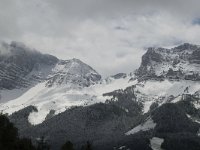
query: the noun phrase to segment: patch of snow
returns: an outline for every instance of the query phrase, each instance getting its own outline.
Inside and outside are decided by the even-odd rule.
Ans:
[[[172,100],[172,103],[176,103],[182,100],[182,96],[177,96],[176,98]]]
[[[200,82],[194,81],[189,81],[185,80],[179,81],[173,81],[165,80],[163,81],[147,81],[144,85],[143,87],[139,86],[137,88],[138,90],[147,95],[152,96],[161,96],[166,95],[171,96],[169,95],[177,96],[183,93],[187,86],[189,89],[190,93],[193,93],[199,90],[200,88]]]
[[[147,131],[155,128],[156,124],[157,123],[153,123],[155,122],[150,118],[144,123],[139,125],[126,133],[124,134],[129,135],[134,134],[139,132],[142,131]]]
[[[28,117],[29,124],[30,122],[32,125],[36,125],[42,123],[45,119],[49,112],[49,110],[40,110],[37,112],[31,112]]]
[[[197,136],[200,136],[200,128],[197,133]]]
[[[150,144],[152,149],[155,150],[163,150],[161,147],[161,146],[164,141],[164,139],[156,137],[152,137],[154,138],[150,139]]]
[[[136,85],[135,92],[136,98],[137,96],[138,101],[142,102],[144,107],[143,109],[143,113],[144,113],[148,112],[151,105],[151,104],[155,102],[159,104],[159,106],[167,102],[169,102],[169,98],[170,96],[174,96],[176,98],[171,101],[173,103],[175,103],[181,100],[182,98],[182,96],[180,95],[184,94],[185,89],[188,88],[189,93],[192,94],[193,94],[200,89],[200,82],[196,81],[180,80],[182,81],[170,81],[166,79],[167,80],[161,81],[154,81],[150,80],[143,83],[137,84]],[[196,103],[195,104],[196,108],[200,108],[200,104]]]
[[[149,111],[150,107],[153,103],[155,101],[152,100],[150,101],[145,101],[143,104],[144,108],[143,109],[143,113],[147,113]]]
[[[195,101],[197,102],[194,101],[193,103],[196,109],[200,109],[200,102]]]
[[[200,124],[200,121],[192,117],[191,115],[187,114],[186,114],[188,118],[192,120],[192,121]]]
[[[126,148],[126,146],[123,146],[119,147],[119,150],[122,150]]]

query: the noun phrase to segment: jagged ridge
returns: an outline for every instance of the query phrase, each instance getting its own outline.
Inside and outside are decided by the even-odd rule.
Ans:
[[[199,81],[200,79],[200,47],[196,45],[186,43],[184,44],[174,48],[169,49],[163,48],[148,48],[147,52],[143,55],[142,60],[141,66],[139,68],[136,72],[136,74],[139,78],[144,79],[153,79],[162,80],[166,78],[171,79],[177,79],[192,80]]]

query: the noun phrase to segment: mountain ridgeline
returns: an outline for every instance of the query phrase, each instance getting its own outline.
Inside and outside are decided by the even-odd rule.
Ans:
[[[173,79],[181,79],[199,81],[200,79],[200,46],[194,45],[187,43],[184,44],[171,49],[161,48],[148,48],[147,52],[143,55],[142,60],[141,66],[139,68],[136,72],[136,74],[140,77],[144,79],[158,79],[163,80],[164,78]]]
[[[65,148],[68,144],[76,150],[83,149],[86,142],[90,148],[96,150],[166,150],[200,150],[200,46],[186,43],[170,49],[152,47],[147,49],[147,51],[142,57],[142,61],[140,67],[135,71],[129,74],[121,73],[102,79],[100,75],[91,67],[77,59],[65,60],[61,60],[53,56],[41,53],[29,48],[22,44],[13,41],[11,44],[1,43],[0,58],[0,93],[2,102],[0,106],[1,113],[7,114],[10,120],[19,130],[20,137],[31,139],[33,143],[37,143],[37,139],[42,137],[47,141],[52,150],[59,150],[66,142]],[[13,95],[11,99],[7,94]],[[20,90],[21,94],[15,94],[19,92]]]
[[[51,86],[55,84],[65,84],[70,83],[75,86],[88,86],[95,83],[101,79],[101,76],[93,69],[89,66],[77,59],[65,60],[60,60],[54,56],[46,54],[42,54],[35,50],[27,47],[21,43],[15,42],[10,43],[12,44],[1,43],[1,49],[5,50],[2,53],[0,50],[0,89],[6,89],[11,90],[16,88],[29,87],[33,86],[40,82],[47,81],[47,86]]]
[[[44,80],[44,76],[39,76],[39,72],[42,68],[39,67],[41,66],[46,67],[51,66],[53,67],[58,61],[59,60],[55,57],[50,55],[44,55],[34,50],[28,48],[22,44],[14,42],[13,41],[10,45],[3,43],[1,47],[3,47],[5,52],[7,53],[2,53],[0,56],[0,73],[1,71],[0,80],[0,89],[11,89],[23,87],[27,87],[36,82],[40,82],[40,81]]]

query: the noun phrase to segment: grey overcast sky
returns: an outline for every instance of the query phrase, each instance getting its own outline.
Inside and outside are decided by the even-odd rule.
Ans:
[[[161,46],[166,47],[188,42],[196,44],[200,44],[200,0],[0,0],[0,40],[8,42],[13,41],[23,42],[27,46],[34,48],[44,53],[49,53],[63,59],[78,58],[91,66],[100,73],[105,76],[121,72],[130,72],[136,69],[140,63],[142,54],[144,54],[146,47],[153,46]]]

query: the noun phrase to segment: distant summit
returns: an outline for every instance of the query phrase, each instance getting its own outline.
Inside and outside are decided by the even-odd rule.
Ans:
[[[162,80],[166,78],[171,79],[196,80],[194,81],[200,80],[200,46],[187,43],[185,43],[181,45],[170,49],[162,48],[153,48],[155,47],[148,48],[147,52],[142,56],[142,62],[139,68],[136,72],[136,75],[142,79],[146,80],[147,79],[155,79]]]

